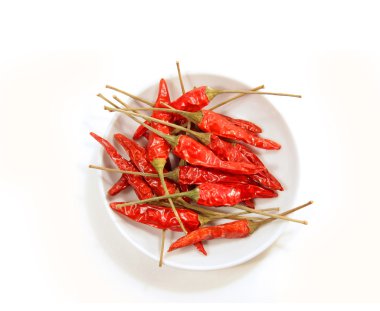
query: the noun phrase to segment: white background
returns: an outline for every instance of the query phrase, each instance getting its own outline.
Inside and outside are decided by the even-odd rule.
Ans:
[[[191,302],[379,302],[378,281],[380,275],[378,178],[379,168],[380,65],[378,31],[380,24],[375,2],[357,1],[302,2],[292,1],[161,1],[27,1],[0,2],[0,43],[1,163],[0,186],[1,203],[0,230],[1,251],[0,280],[2,302]],[[98,188],[98,175],[85,167],[98,160],[97,148],[87,133],[91,130],[103,134],[112,115],[102,110],[102,104],[95,96],[107,83],[121,86],[136,93],[163,77],[175,76],[175,60],[180,60],[184,73],[197,72],[222,74],[254,86],[263,82],[269,89],[303,94],[302,101],[272,100],[288,123],[295,137],[301,159],[301,182],[297,203],[313,199],[316,205],[296,215],[309,220],[308,227],[291,224],[273,247],[247,264],[221,271],[193,272],[168,268],[158,269],[156,263],[143,255],[126,242],[111,224],[103,206]]]

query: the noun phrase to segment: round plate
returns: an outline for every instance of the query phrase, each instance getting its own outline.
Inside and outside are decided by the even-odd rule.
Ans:
[[[283,209],[291,208],[294,200],[298,184],[298,159],[294,140],[286,123],[280,114],[264,96],[258,95],[247,95],[216,110],[218,112],[232,117],[250,120],[262,127],[263,131],[262,136],[280,143],[283,147],[278,151],[269,151],[255,148],[258,154],[268,169],[277,177],[286,191],[279,192],[279,197],[272,199],[256,199],[257,208],[276,207]],[[237,265],[247,261],[258,255],[271,245],[281,234],[284,222],[277,220],[262,227],[249,237],[241,239],[219,239],[205,242],[205,247],[209,256],[202,255],[193,247],[183,248],[170,253],[165,253],[164,264],[179,268],[195,270],[209,270],[220,269]],[[135,222],[112,211],[109,207],[109,203],[113,201],[120,201],[137,200],[132,190],[127,190],[114,197],[105,196],[106,207],[112,220],[125,238],[145,254],[158,261],[161,241],[161,231]],[[206,74],[190,74],[183,77],[186,90],[189,90],[195,86],[207,85],[219,89],[249,89],[254,87],[226,77]],[[116,113],[104,137],[110,141],[114,142],[113,135],[120,132],[131,138],[138,125],[126,116]],[[119,179],[120,175],[102,171],[101,186],[104,193]],[[154,102],[157,95],[159,80],[156,84],[151,86],[137,95]],[[167,80],[172,100],[181,95],[177,76]],[[165,245],[165,250],[173,242],[182,235],[182,233],[167,231]],[[215,97],[209,107],[235,95],[226,94]],[[115,167],[106,153],[102,151],[103,165],[107,167]],[[124,151],[115,144],[121,154],[128,158]],[[276,101],[276,96],[270,98]],[[133,102],[134,106],[140,105]],[[144,138],[141,143],[145,144]]]

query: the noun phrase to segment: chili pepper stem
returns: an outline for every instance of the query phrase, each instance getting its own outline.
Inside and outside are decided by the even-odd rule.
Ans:
[[[166,196],[170,196],[163,174],[163,170],[165,166],[166,161],[165,159],[155,158],[151,163],[155,168],[158,173],[160,180]],[[186,230],[180,217],[177,211],[171,198],[168,198],[169,203],[172,209],[181,228],[185,234],[187,234],[187,230]]]
[[[136,120],[135,116],[143,118],[143,119],[166,125],[173,128],[179,129],[183,131],[187,132],[194,136],[201,141],[204,145],[208,145],[211,140],[211,135],[208,133],[201,133],[193,131],[178,125],[155,118],[147,116],[140,114],[134,113],[125,109],[118,109],[105,106],[104,108],[105,110],[122,112],[127,115],[140,124],[155,133],[169,142],[173,147],[174,145],[168,139],[172,138],[177,136],[163,134],[163,133],[158,131],[146,124],[140,121]],[[114,96],[115,100],[122,101],[115,96]],[[160,107],[155,109],[161,109]]]
[[[197,197],[197,195],[198,191],[196,189],[189,191],[185,192],[175,193],[168,195],[161,196],[157,197],[153,197],[148,199],[140,200],[139,201],[123,203],[119,205],[116,206],[120,208],[121,208],[125,206],[130,206],[136,204],[143,204],[145,203],[157,201],[164,200],[171,198],[171,199],[185,196],[186,197],[193,198]]]
[[[276,218],[289,221],[298,223],[302,224],[307,225],[307,221],[299,220],[283,216],[275,214],[268,213],[253,209],[250,208],[242,205],[235,205],[234,207],[247,211],[253,213],[265,216],[272,218]]]
[[[269,218],[271,219],[266,219],[259,222],[260,223],[249,222],[250,232],[252,233],[255,231],[261,226],[275,220],[274,218]],[[289,214],[301,209],[314,203],[313,201],[310,201],[306,203],[294,208],[284,212],[278,215],[279,216],[283,216],[283,217]]]
[[[174,147],[178,144],[178,140],[177,136],[169,135],[167,135],[144,123],[133,116],[137,114],[132,113],[128,113],[121,109],[118,109],[105,106],[104,109],[106,110],[113,111],[117,111],[122,112],[127,115],[136,122],[145,127],[149,130],[153,132],[159,136],[165,139],[170,145]],[[141,117],[143,116],[138,115]]]
[[[218,95],[226,93],[232,93],[251,94],[271,95],[281,96],[285,96],[301,98],[301,95],[290,94],[286,93],[264,92],[255,91],[237,90],[220,90],[207,87],[206,90],[206,94],[210,101],[215,97]]]
[[[154,177],[158,178],[159,177],[158,174],[146,173],[130,171],[126,171],[118,169],[110,168],[99,166],[93,165],[89,165],[89,168],[106,171],[111,172],[126,174],[141,176],[148,177]],[[164,176],[167,177],[169,176]]]
[[[240,94],[238,95],[233,97],[214,106],[210,108],[209,109],[209,110],[213,110],[218,108],[237,99],[247,95],[248,94]],[[263,85],[261,85],[257,87],[250,90],[251,91],[257,91],[264,88],[265,86]]]
[[[166,229],[163,229],[162,232],[161,239],[160,256],[159,263],[159,267],[162,267],[163,263],[164,248],[165,242],[165,237]]]
[[[136,96],[127,92],[112,86],[108,85],[106,85],[106,88],[114,90],[123,94],[127,96],[132,98],[133,99],[144,103],[150,106],[154,107],[155,105],[155,104],[142,98],[138,96]]]
[[[122,108],[118,106],[108,99],[103,95],[100,93],[96,95],[110,104],[115,108],[117,109],[121,109]]]
[[[179,79],[182,92],[183,95],[185,92],[185,90],[182,78],[180,67],[179,61],[176,61],[176,65]]]

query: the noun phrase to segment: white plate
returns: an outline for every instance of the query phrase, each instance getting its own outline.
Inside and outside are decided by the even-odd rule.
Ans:
[[[269,170],[278,178],[285,188],[276,199],[260,199],[256,200],[258,208],[271,207],[281,207],[281,209],[287,209],[292,207],[298,185],[298,177],[299,173],[297,152],[293,138],[286,123],[280,114],[266,98],[260,95],[247,95],[215,111],[234,117],[246,119],[256,123],[264,129],[262,136],[280,143],[283,147],[278,151],[268,151],[257,149],[261,158]],[[193,247],[189,247],[164,254],[164,264],[174,267],[193,270],[209,270],[220,269],[237,265],[247,261],[258,255],[271,245],[281,234],[284,222],[278,220],[264,226],[252,235],[246,238],[229,240],[223,239],[209,241],[204,244],[209,256],[204,256],[197,251]],[[112,211],[108,206],[111,201],[122,201],[135,200],[136,196],[129,189],[112,198],[105,196],[106,207],[112,220],[125,238],[145,254],[156,260],[159,258],[161,231],[132,221]],[[184,76],[184,83],[187,91],[195,86],[207,85],[215,88],[226,89],[249,89],[255,86],[244,84],[226,77],[206,74],[193,74]],[[104,136],[113,143],[113,134],[120,132],[131,138],[137,125],[125,115],[116,114]],[[101,186],[104,194],[121,175],[102,171]],[[167,80],[172,100],[180,96],[179,80],[175,77]],[[137,95],[154,102],[157,95],[158,82],[143,91]],[[182,235],[167,230],[165,248]],[[109,167],[114,166],[104,150],[102,154],[103,165]],[[231,94],[218,96],[212,101],[211,106],[231,96]],[[125,155],[122,149],[117,147],[121,154]],[[274,102],[277,97],[270,97]]]

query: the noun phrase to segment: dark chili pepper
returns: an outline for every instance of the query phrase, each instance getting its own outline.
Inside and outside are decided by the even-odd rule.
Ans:
[[[129,206],[118,207],[125,202],[114,202],[110,203],[110,207],[117,212],[128,217],[133,220],[159,229],[168,229],[174,231],[182,231],[181,227],[172,209],[170,208],[146,204],[137,204]],[[190,210],[181,208],[176,209],[181,220],[187,231],[192,231],[197,229],[202,225],[211,220],[206,217],[202,216]],[[201,242],[199,243],[194,243],[197,249],[205,255],[208,255]]]
[[[274,218],[269,218],[271,219],[266,219],[259,222],[255,222],[244,220],[240,220],[220,225],[213,226],[200,228],[180,238],[172,244],[169,248],[169,252],[179,248],[185,247],[190,245],[204,241],[209,240],[220,238],[225,238],[229,239],[238,238],[243,238],[248,236],[254,232],[260,227],[265,224],[269,223],[275,220]],[[313,203],[312,201],[292,209],[284,212],[279,215],[285,216],[309,205]]]
[[[156,169],[151,165],[147,159],[146,154],[146,150],[141,146],[132,140],[119,133],[114,135],[114,136],[117,141],[123,148],[128,154],[131,160],[134,164],[141,172],[150,173],[156,173]],[[164,195],[165,192],[162,186],[159,178],[149,177],[145,177],[146,181],[157,195]],[[169,193],[173,193],[176,191],[176,187],[174,183],[166,180],[166,184],[168,188]]]
[[[129,187],[129,183],[126,174],[122,174],[120,178],[108,191],[108,195],[112,196],[116,195],[125,189]]]
[[[116,148],[111,145],[108,141],[91,132],[90,135],[96,139],[103,147],[112,160],[120,170],[131,171],[138,172],[134,165],[125,159],[117,152]],[[145,199],[153,197],[154,195],[151,189],[142,177],[133,175],[125,175],[128,181],[135,191],[139,199]]]
[[[176,193],[159,197],[155,197],[137,202],[126,203],[124,206],[136,204],[140,204],[172,198],[185,197],[189,197],[197,203],[201,205],[214,207],[225,206],[233,206],[243,201],[249,200],[253,198],[268,198],[277,197],[277,192],[251,184],[231,184],[203,183],[191,191]]]
[[[251,176],[251,179],[256,182],[270,189],[283,191],[283,188],[281,184],[267,169],[264,170],[256,174]],[[243,145],[238,143],[234,143],[235,148],[241,152],[250,162],[256,165],[262,165],[265,167],[264,165],[255,153],[253,152],[247,147]]]

